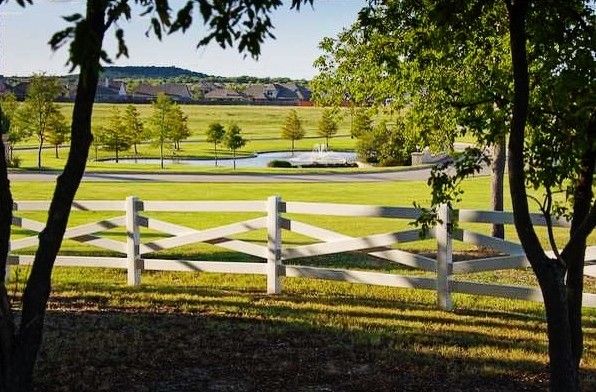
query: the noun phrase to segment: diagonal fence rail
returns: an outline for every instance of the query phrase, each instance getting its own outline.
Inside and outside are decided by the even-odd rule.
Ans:
[[[127,269],[127,284],[140,285],[143,270],[231,273],[266,275],[268,294],[277,294],[282,292],[282,277],[301,277],[396,287],[435,290],[439,307],[446,310],[453,308],[452,293],[461,293],[536,301],[543,301],[539,288],[456,280],[455,275],[491,271],[524,268],[530,267],[520,244],[460,228],[452,229],[454,223],[513,224],[513,214],[508,212],[466,210],[452,210],[442,205],[439,211],[440,223],[422,239],[418,230],[407,230],[354,237],[310,224],[289,216],[315,215],[320,216],[372,217],[414,220],[421,212],[414,208],[322,203],[287,202],[275,195],[263,201],[143,201],[131,196],[124,201],[76,201],[71,208],[80,211],[124,211],[125,215],[68,228],[64,238],[120,254],[114,257],[59,256],[55,262],[59,266],[100,267]],[[336,254],[354,251],[363,252],[373,257],[434,273],[435,277],[420,277],[377,272],[285,264],[289,260]],[[208,229],[200,230],[147,216],[151,212],[258,212],[263,216]],[[261,262],[234,262],[160,259],[146,256],[156,252],[196,243],[205,243],[258,258]],[[38,233],[45,227],[42,222],[18,216],[18,211],[47,211],[50,202],[25,201],[14,203],[13,226]],[[499,255],[471,260],[453,262],[453,241],[460,241],[494,251]],[[394,248],[394,245],[435,238],[437,249],[436,259]],[[320,241],[312,244],[290,247],[283,243],[282,229]],[[235,239],[231,236],[255,230],[264,230],[266,234],[266,245]],[[586,249],[585,276],[596,277],[596,245]],[[11,251],[23,250],[38,245],[37,235],[10,241]],[[126,228],[126,241],[121,241],[102,237],[101,233],[117,227]],[[142,242],[141,227],[164,233],[166,238]],[[33,256],[10,254],[8,265],[26,265],[33,262]],[[584,293],[584,307],[596,307],[596,294]],[[535,225],[547,225],[544,216],[533,213],[532,218]],[[569,222],[554,219],[553,224],[560,227],[569,227]]]

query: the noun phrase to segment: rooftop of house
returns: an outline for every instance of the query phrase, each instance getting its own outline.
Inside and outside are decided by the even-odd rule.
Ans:
[[[206,99],[246,99],[245,95],[233,90],[225,88],[218,88],[207,93],[205,96]]]

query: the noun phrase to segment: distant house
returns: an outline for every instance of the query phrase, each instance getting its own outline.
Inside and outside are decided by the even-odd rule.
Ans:
[[[188,102],[192,100],[192,95],[187,85],[180,83],[166,83],[158,85],[153,85],[145,83],[140,83],[134,90],[131,95],[135,100],[154,100],[158,95],[162,93],[168,96],[173,100],[179,102]]]
[[[24,100],[27,94],[28,86],[29,88],[30,82],[28,81],[23,81],[11,87],[10,89],[18,100]]]
[[[212,91],[218,89],[224,88],[224,86],[220,83],[213,82],[207,81],[200,81],[194,85],[193,86],[195,90],[195,91],[199,91],[201,92],[203,96]]]
[[[3,76],[0,76],[0,95],[3,94],[4,94],[10,91],[10,87]]]
[[[204,95],[204,99],[207,101],[217,101],[238,102],[238,103],[245,102],[249,102],[249,99],[243,94],[231,89],[225,88],[220,88],[211,91]]]
[[[256,103],[275,103],[298,104],[305,102],[309,102],[311,97],[311,92],[307,88],[300,86],[295,83],[288,83],[284,84],[276,83],[270,83],[266,84],[254,84],[247,87],[244,94],[251,100]]]
[[[128,94],[125,83],[121,81],[116,81],[105,78],[104,80],[99,82],[96,91],[95,102],[118,102],[128,100]],[[67,97],[73,101],[76,97],[78,87],[76,83],[71,85],[66,85],[68,92]]]

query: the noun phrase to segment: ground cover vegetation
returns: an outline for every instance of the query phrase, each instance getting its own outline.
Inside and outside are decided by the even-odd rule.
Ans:
[[[454,294],[455,312],[436,310],[436,294],[431,291],[389,288],[303,279],[284,279],[284,292],[278,297],[265,296],[263,277],[200,273],[144,273],[142,287],[127,287],[125,272],[107,269],[56,268],[53,277],[53,293],[49,302],[47,337],[42,344],[34,388],[39,391],[110,390],[126,387],[135,390],[188,390],[198,385],[206,390],[219,388],[225,390],[258,388],[270,390],[309,390],[325,387],[333,389],[407,390],[432,389],[448,384],[452,389],[498,391],[521,390],[542,391],[547,384],[546,327],[542,305],[529,302]],[[408,206],[413,194],[428,195],[422,202],[430,202],[429,188],[423,181],[413,182],[358,184],[252,184],[248,195],[243,184],[91,183],[82,183],[76,199],[122,199],[133,194],[145,200],[213,200],[264,199],[275,192],[286,200],[394,205]],[[299,216],[293,218],[354,236],[409,228],[410,221],[372,218]],[[421,276],[431,275],[354,253],[298,260],[301,265],[369,270]],[[152,213],[157,218],[200,229],[252,218],[257,214],[224,214]],[[583,322],[587,340],[581,380],[586,391],[596,385],[596,313],[585,308]],[[160,253],[158,257],[233,261],[256,261],[249,257],[207,245],[191,245]],[[508,284],[537,285],[532,271],[518,270],[463,275],[457,279]],[[463,182],[467,197],[462,208],[485,208],[490,202],[487,177]],[[53,192],[51,183],[13,183],[14,199],[47,200]],[[65,240],[61,254],[110,255],[104,251]],[[13,268],[9,289],[17,298],[29,271],[27,267]],[[109,213],[75,212],[69,224],[73,226],[116,215]],[[434,241],[421,241],[405,249],[432,255],[436,248]],[[293,246],[311,243],[312,239],[284,232],[284,240]],[[456,259],[470,256],[482,250],[456,243]],[[262,244],[267,234],[258,231],[234,237]],[[126,237],[123,229],[112,229],[101,235],[121,241]],[[46,214],[20,212],[19,216],[42,220]],[[161,237],[157,232],[143,231],[142,238],[147,241]],[[586,292],[596,292],[596,279],[586,280]],[[513,226],[506,226],[506,239],[517,239]],[[562,243],[569,232],[558,228],[555,235]],[[474,225],[469,229],[489,233],[489,225]],[[546,230],[538,232],[542,241],[548,242]],[[16,237],[32,234],[18,229]],[[589,244],[596,244],[596,238],[590,237]],[[506,197],[506,209],[512,206]],[[297,376],[282,376],[288,372]]]

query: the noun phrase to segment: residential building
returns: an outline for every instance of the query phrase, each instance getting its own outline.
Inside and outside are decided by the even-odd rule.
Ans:
[[[207,101],[217,101],[238,102],[238,103],[245,102],[249,102],[249,99],[243,94],[231,89],[227,88],[220,88],[211,91],[204,95],[204,99]]]

